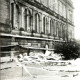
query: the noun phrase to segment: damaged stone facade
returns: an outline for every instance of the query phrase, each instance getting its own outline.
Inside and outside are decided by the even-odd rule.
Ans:
[[[37,0],[0,0],[0,36],[1,54],[6,53],[22,53],[27,52],[29,56],[34,54],[34,55],[38,53],[45,53],[46,50],[52,51],[53,53],[54,49],[54,44],[61,42],[65,42],[69,40],[73,40],[74,38],[74,31],[73,14],[73,2],[72,4],[71,0]],[[9,54],[5,54],[7,55]],[[4,56],[3,54],[2,56]]]

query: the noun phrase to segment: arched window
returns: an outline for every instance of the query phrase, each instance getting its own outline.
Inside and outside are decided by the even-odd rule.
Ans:
[[[27,9],[25,9],[24,14],[24,21],[25,31],[27,31]]]
[[[48,24],[48,18],[47,17],[43,17],[43,30],[44,34],[48,34],[49,30],[49,24],[48,26],[49,22]]]
[[[64,25],[60,24],[60,36],[62,39],[63,31],[62,33],[63,29],[63,26]]]
[[[32,18],[30,10],[26,9],[25,8],[24,14],[24,18],[25,30],[26,31],[30,32],[31,30]]]
[[[14,3],[11,3],[11,23],[13,29],[14,27]]]
[[[65,30],[66,35],[65,33],[66,37],[66,41],[68,38],[68,30],[67,26],[65,26],[66,32]]]
[[[64,30],[63,28],[64,32],[63,31],[64,36],[63,39],[66,40],[66,26],[64,24]]]
[[[56,35],[58,38],[59,34],[58,36],[59,29],[59,25],[57,21],[56,23]]]
[[[50,21],[50,34],[53,35],[54,33],[54,29],[53,31],[54,27],[54,23],[52,19]]]
[[[60,39],[61,37],[60,26],[60,22],[58,22],[58,35]]]
[[[57,22],[55,20],[55,36],[57,36]]]
[[[54,24],[53,29],[54,33],[54,37],[56,37],[57,32],[57,28],[56,21],[54,19]]]
[[[15,13],[16,11],[15,20],[15,29],[18,30],[19,28],[19,22],[20,18],[19,20],[20,14],[20,12],[19,5],[16,5],[16,9]]]
[[[43,31],[45,34],[46,25],[46,21],[44,16],[43,18]]]
[[[62,37],[64,41],[65,39],[65,29],[64,31],[65,26],[63,24],[62,26]]]
[[[49,32],[49,24],[48,26],[49,22],[48,24],[48,18],[46,18],[46,23],[45,21],[46,25],[45,23],[46,27],[45,33],[48,34]]]
[[[53,20],[53,37],[55,35],[56,29],[54,28],[56,28],[55,24],[55,20]]]
[[[67,40],[67,29],[65,25],[65,40]]]
[[[37,12],[35,15],[35,31],[39,33],[40,33],[40,16]]]

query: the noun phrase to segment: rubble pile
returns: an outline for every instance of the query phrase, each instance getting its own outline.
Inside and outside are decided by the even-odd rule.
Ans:
[[[69,64],[70,64],[70,62],[61,60],[61,56],[56,54],[50,54],[50,52],[45,53],[47,54],[40,54],[33,56],[27,56],[27,53],[22,54],[24,55],[19,54],[19,56],[17,57],[20,63],[21,62],[22,62],[26,65],[34,64],[33,65],[35,64],[36,66],[36,64],[40,66],[40,65],[49,66],[55,66],[53,65],[60,66],[65,66]]]

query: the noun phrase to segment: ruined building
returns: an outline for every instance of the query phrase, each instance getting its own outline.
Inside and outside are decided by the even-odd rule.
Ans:
[[[17,54],[18,53],[22,53],[27,52],[27,55],[33,55],[39,53],[45,53],[46,50],[52,51],[53,53],[54,49],[54,44],[61,42],[65,42],[69,40],[73,40],[74,38],[74,30],[73,13],[73,4],[71,0],[0,0],[0,42],[1,56],[8,56],[12,54],[13,53]]]

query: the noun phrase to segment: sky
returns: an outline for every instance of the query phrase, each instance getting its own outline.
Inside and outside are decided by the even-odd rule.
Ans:
[[[75,31],[74,35],[77,40],[80,40],[80,0],[71,0],[73,1],[74,11],[74,16],[73,14],[74,19]]]

